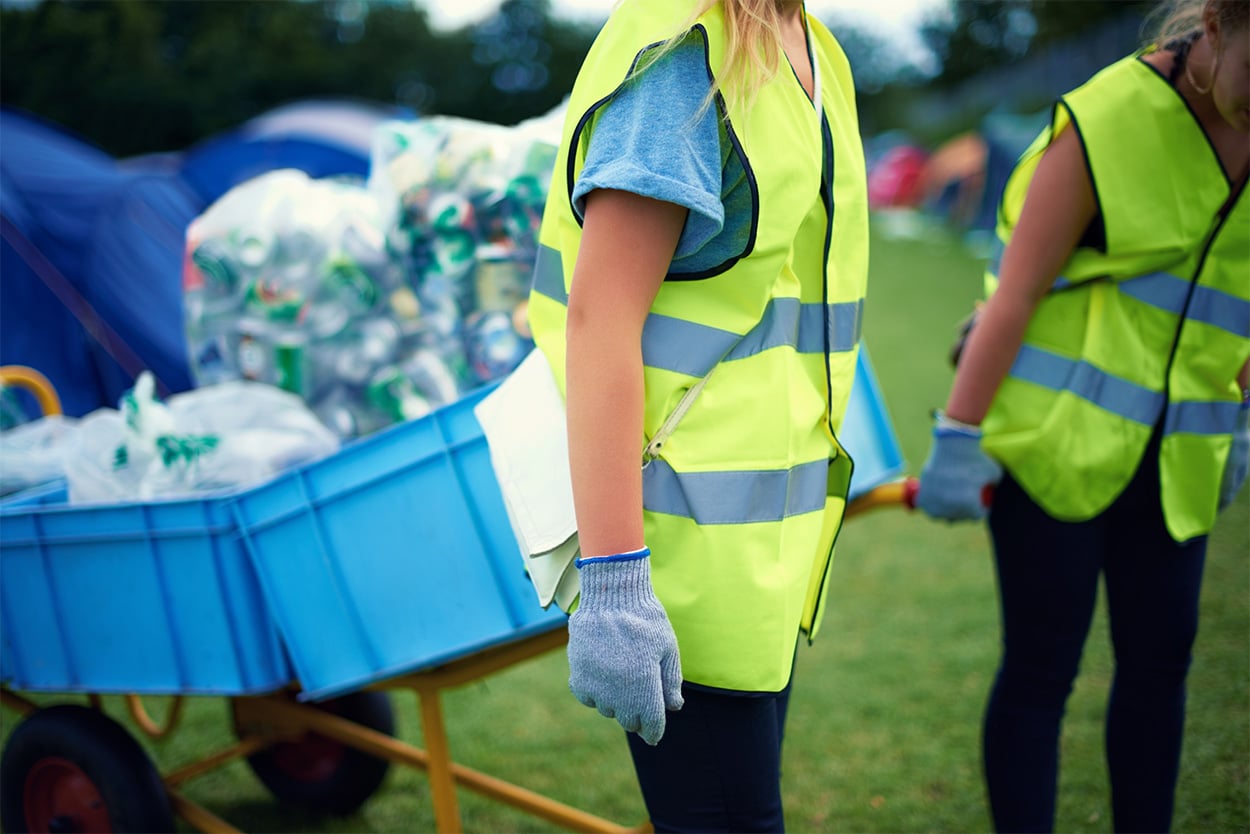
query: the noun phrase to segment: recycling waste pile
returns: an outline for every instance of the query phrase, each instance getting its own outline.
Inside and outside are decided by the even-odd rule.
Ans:
[[[369,176],[313,179],[298,169],[279,169],[251,178],[225,193],[186,228],[182,276],[188,361],[197,387],[162,403],[142,375],[116,409],[102,408],[80,419],[54,415],[0,432],[0,496],[64,476],[70,503],[175,497],[252,485],[292,466],[333,453],[340,444],[425,415],[509,374],[532,348],[524,308],[555,148],[550,114],[511,127],[443,116],[380,123],[373,133]]]
[[[505,127],[446,117],[379,125],[368,179],[312,179],[297,170],[275,170],[239,184],[210,206],[187,228],[183,277],[189,357],[198,387],[161,400],[144,372],[116,409],[98,409],[77,421],[45,418],[50,430],[18,429],[0,435],[5,457],[58,457],[66,477],[0,501],[0,567],[4,615],[22,623],[42,605],[59,612],[57,628],[7,629],[0,654],[0,683],[35,690],[238,694],[264,691],[298,678],[303,698],[320,698],[562,624],[563,612],[539,608],[519,560],[473,407],[533,349],[524,329],[524,303],[555,146],[544,140],[542,122]],[[59,588],[96,586],[92,605],[65,612],[45,579]],[[166,620],[180,624],[173,632],[151,625]],[[126,647],[128,660],[101,648]],[[105,592],[122,581],[134,592]],[[111,573],[101,577],[105,548]]]
[[[367,435],[389,425],[419,417],[509,373],[533,347],[525,322],[524,305],[555,147],[525,125],[502,127],[445,116],[410,122],[387,122],[376,130],[368,181],[312,180],[297,170],[274,171],[235,187],[194,221],[188,229],[184,278],[187,332],[192,370],[200,387],[239,378],[271,384],[298,394],[341,439]]]

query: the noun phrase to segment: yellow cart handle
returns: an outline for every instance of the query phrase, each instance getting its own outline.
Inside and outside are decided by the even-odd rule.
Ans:
[[[24,388],[33,395],[45,416],[62,414],[61,403],[53,385],[43,374],[29,367],[17,365],[0,366],[0,385],[12,385]]]
[[[919,481],[914,477],[909,477],[881,485],[857,497],[848,504],[845,516],[849,518],[875,509],[894,506],[901,506],[912,510],[915,506],[915,497],[919,487]]]

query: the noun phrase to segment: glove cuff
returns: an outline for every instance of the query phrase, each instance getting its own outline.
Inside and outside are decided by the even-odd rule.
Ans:
[[[649,560],[645,554],[626,559],[616,559],[610,557],[579,559],[577,563],[581,589],[580,607],[584,609],[598,605],[606,605],[618,608],[632,608],[654,602],[655,598],[650,579]]]
[[[959,421],[949,417],[942,410],[934,410],[934,434],[959,434],[974,438],[979,440],[982,436],[982,432],[979,426]]]
[[[580,570],[585,564],[604,562],[614,562],[633,561],[647,558],[651,551],[645,546],[640,549],[623,553],[590,557],[580,557],[575,560],[575,564]]]

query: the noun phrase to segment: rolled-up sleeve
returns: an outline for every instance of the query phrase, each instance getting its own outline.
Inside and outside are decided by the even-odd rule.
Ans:
[[[581,217],[586,194],[597,189],[621,190],[684,206],[689,212],[674,258],[683,258],[697,251],[722,231],[725,221],[722,188],[719,112],[715,104],[703,106],[710,84],[701,42],[691,36],[630,81],[596,115],[591,125],[585,163],[573,189],[573,208]]]

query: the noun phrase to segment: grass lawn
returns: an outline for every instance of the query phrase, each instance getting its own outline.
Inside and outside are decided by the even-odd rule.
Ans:
[[[789,829],[795,832],[970,832],[990,830],[979,770],[979,721],[998,651],[997,613],[987,535],[981,525],[942,525],[902,511],[885,510],[853,520],[839,539],[829,610],[820,638],[799,652],[784,760],[784,788]],[[623,824],[637,824],[646,817],[622,736],[615,724],[578,705],[567,692],[564,653],[555,652],[447,693],[442,702],[455,760]],[[1187,733],[1174,828],[1183,832],[1250,832],[1250,490],[1245,491],[1211,536],[1201,624],[1190,681]],[[865,337],[911,472],[918,471],[928,447],[929,410],[943,403],[952,376],[944,357],[954,329],[980,291],[980,263],[949,239],[874,241]],[[422,772],[394,767],[381,791],[353,817],[326,820],[276,805],[244,764],[235,763],[186,784],[185,795],[244,830],[270,832],[426,832],[435,829],[427,782]],[[1065,723],[1058,830],[1102,832],[1111,828],[1102,746],[1102,718],[1111,670],[1105,613],[1100,607]],[[163,771],[187,763],[232,741],[224,699],[191,698],[181,731],[168,740],[148,745]],[[552,826],[461,790],[459,798],[464,827],[469,832],[553,831]],[[393,694],[400,738],[420,745],[416,698],[406,692]],[[104,699],[110,715],[125,715],[119,698]],[[2,713],[6,736],[16,716]]]

